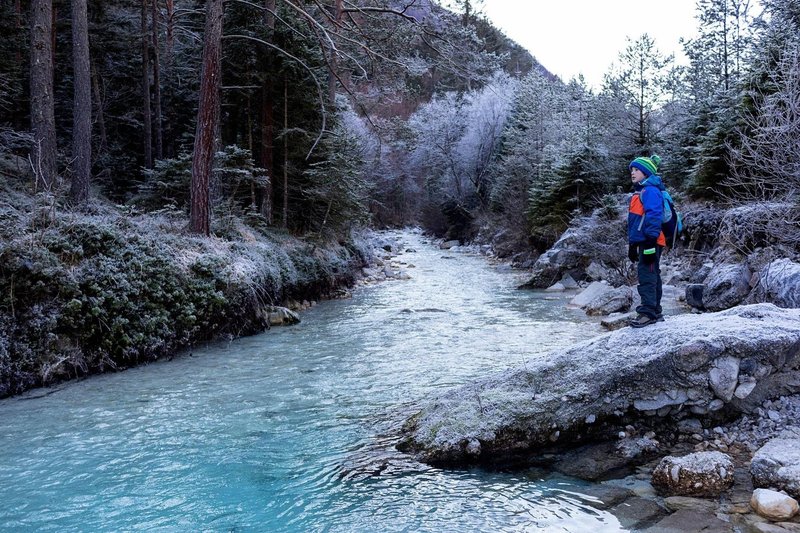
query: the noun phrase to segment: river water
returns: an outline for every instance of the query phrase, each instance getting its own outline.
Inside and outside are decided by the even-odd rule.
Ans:
[[[473,254],[441,251],[413,232],[396,233],[409,249],[396,259],[416,266],[407,270],[413,279],[358,288],[350,300],[325,301],[303,314],[301,324],[234,341],[216,343],[166,361],[0,401],[0,529],[18,531],[330,531],[357,532],[410,531],[623,531],[611,514],[593,509],[579,482],[534,470],[509,472],[468,469],[445,470],[422,465],[393,450],[393,429],[426,397],[481,376],[545,356],[551,350],[600,333],[600,326],[543,292],[515,290],[522,278]]]

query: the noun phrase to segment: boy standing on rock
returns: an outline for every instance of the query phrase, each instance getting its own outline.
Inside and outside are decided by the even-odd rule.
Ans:
[[[666,244],[666,240],[662,230],[663,200],[662,192],[664,188],[662,180],[656,173],[661,160],[656,154],[649,157],[638,157],[629,164],[631,178],[635,191],[630,201],[628,219],[629,260],[637,263],[638,285],[637,289],[642,301],[636,309],[638,316],[630,322],[631,327],[640,328],[663,320],[661,303],[662,291],[662,283],[659,264],[662,251]]]

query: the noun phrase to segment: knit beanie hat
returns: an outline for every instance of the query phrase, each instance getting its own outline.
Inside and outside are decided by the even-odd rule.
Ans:
[[[629,168],[636,168],[643,172],[647,178],[656,173],[661,160],[659,156],[654,154],[650,157],[639,157],[635,159],[629,164]]]

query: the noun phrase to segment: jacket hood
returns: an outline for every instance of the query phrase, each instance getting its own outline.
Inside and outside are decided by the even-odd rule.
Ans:
[[[646,186],[653,186],[657,188],[662,191],[666,190],[665,189],[663,182],[660,176],[654,174],[647,178],[641,182],[635,185],[635,189],[638,191],[642,189]]]

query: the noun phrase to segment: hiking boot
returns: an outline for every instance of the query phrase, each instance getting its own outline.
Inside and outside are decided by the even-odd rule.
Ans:
[[[639,328],[647,326],[658,322],[658,319],[644,314],[639,314],[635,319],[630,322],[630,326],[635,328]]]

